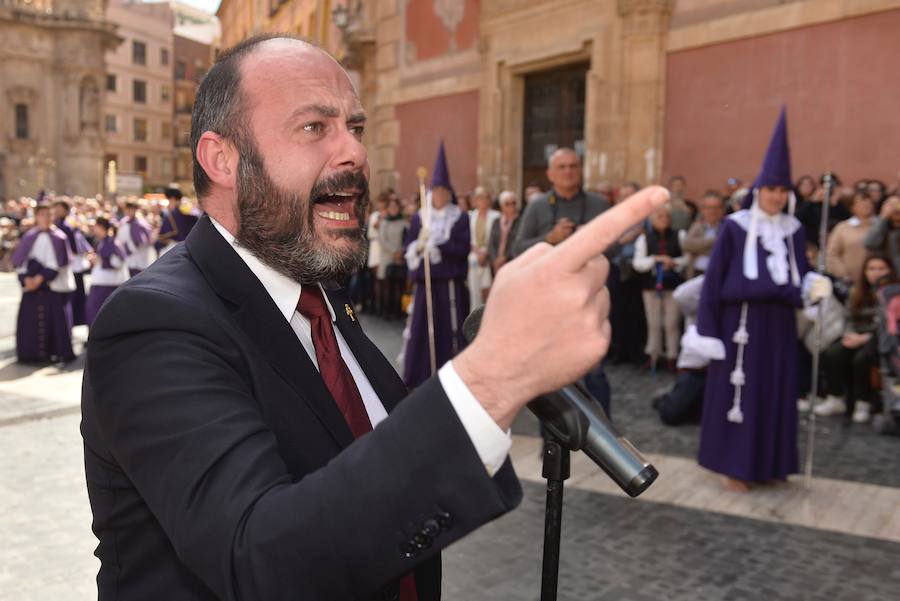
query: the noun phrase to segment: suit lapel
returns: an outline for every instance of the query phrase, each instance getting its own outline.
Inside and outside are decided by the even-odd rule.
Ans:
[[[396,406],[408,393],[407,389],[391,364],[363,331],[357,317],[352,314],[352,304],[344,288],[331,288],[324,286],[326,293],[336,315],[336,325],[356,358],[359,364],[388,413],[391,413]]]
[[[341,447],[347,447],[353,440],[353,436],[323,380],[291,327],[257,278],[229,244],[215,229],[208,217],[203,216],[185,241],[188,250],[214,290],[230,303],[233,315],[242,330],[254,344],[264,358],[310,407]]]

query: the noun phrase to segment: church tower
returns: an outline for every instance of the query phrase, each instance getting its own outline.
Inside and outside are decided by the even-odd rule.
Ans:
[[[0,6],[0,37],[5,41],[0,50],[0,197],[36,196],[41,190],[52,190],[62,194],[94,195],[103,191],[103,141],[102,118],[104,112],[105,52],[119,44],[114,25],[106,21],[104,0],[5,0]]]

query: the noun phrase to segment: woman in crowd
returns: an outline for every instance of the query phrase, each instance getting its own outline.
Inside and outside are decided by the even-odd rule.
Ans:
[[[662,342],[661,329],[665,334],[665,350],[666,368],[673,372],[678,353],[680,312],[672,295],[674,290],[683,280],[680,274],[684,261],[680,245],[678,232],[672,229],[670,208],[666,206],[655,212],[650,218],[650,226],[637,239],[632,263],[635,270],[641,273],[642,294],[647,326],[647,342],[645,351],[650,358],[649,368],[654,368],[658,359],[662,354]]]
[[[844,335],[823,353],[823,362],[828,398],[814,409],[817,415],[833,415],[851,413],[853,422],[862,423],[869,421],[872,407],[879,402],[871,383],[872,371],[878,365],[877,342],[875,335],[879,308],[876,292],[883,285],[897,282],[897,276],[889,260],[884,256],[870,255],[864,261],[860,277],[852,290],[846,306],[847,320]]]
[[[380,315],[383,311],[380,305],[382,298],[382,289],[383,279],[378,278],[382,256],[380,245],[379,229],[390,194],[384,190],[378,197],[368,218],[367,225],[367,238],[369,242],[367,269],[364,273],[362,269],[358,275],[360,299],[365,310]]]
[[[93,266],[90,277],[90,289],[86,303],[86,311],[87,325],[91,326],[102,305],[118,286],[126,282],[129,278],[129,273],[126,261],[127,253],[123,244],[112,235],[110,221],[105,217],[97,217],[92,228],[95,241],[95,250],[91,260]]]
[[[892,263],[895,272],[900,273],[900,195],[892,195],[886,199],[882,205],[879,217],[873,224],[864,241],[864,245],[869,252],[880,254],[889,258]]]
[[[809,175],[803,175],[797,180],[795,189],[798,204],[798,208],[810,200],[813,196],[818,186],[814,178]]]
[[[874,222],[875,202],[864,192],[858,191],[853,194],[851,209],[852,217],[837,224],[829,237],[827,248],[826,265],[828,272],[849,286],[860,279],[866,254],[864,241]]]
[[[490,233],[493,225],[500,216],[499,211],[491,208],[491,196],[485,188],[479,186],[472,193],[472,202],[474,207],[469,213],[471,248],[468,258],[468,285],[471,307],[476,307],[485,303],[492,283],[492,274],[490,262],[488,245]]]
[[[814,244],[819,245],[819,231],[822,207],[826,190],[824,185],[820,185],[805,202],[797,202],[796,216],[803,226],[806,240]],[[848,219],[852,216],[842,201],[841,180],[836,174],[832,174],[834,183],[830,199],[827,230],[831,232],[838,222]],[[820,184],[824,182],[823,174]]]
[[[402,208],[399,200],[396,196],[392,195],[388,198],[385,212],[380,221],[378,233],[381,256],[378,267],[377,277],[380,282],[381,297],[380,304],[383,316],[389,319],[402,317],[402,313],[400,301],[404,288],[406,279],[406,267],[403,255],[403,242],[407,224],[402,213]]]

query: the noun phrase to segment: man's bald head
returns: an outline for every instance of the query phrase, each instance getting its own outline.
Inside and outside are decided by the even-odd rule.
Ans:
[[[246,138],[245,122],[251,99],[242,91],[242,82],[246,73],[251,72],[262,77],[271,77],[274,70],[265,67],[274,67],[287,55],[306,55],[312,60],[328,60],[340,68],[335,59],[322,49],[306,41],[287,33],[265,33],[250,37],[220,54],[212,68],[208,71],[199,85],[192,114],[191,142],[193,157],[193,179],[196,192],[201,199],[209,190],[211,182],[197,159],[197,146],[203,133],[209,130],[231,141],[239,141]]]
[[[577,154],[572,148],[563,147],[556,150],[551,156],[548,163],[547,176],[557,193],[568,198],[572,196],[580,190],[582,173],[580,160]]]
[[[572,162],[580,164],[580,161],[577,154],[574,149],[567,147],[561,147],[551,154],[547,167],[552,168],[561,162],[568,163],[572,163]]]

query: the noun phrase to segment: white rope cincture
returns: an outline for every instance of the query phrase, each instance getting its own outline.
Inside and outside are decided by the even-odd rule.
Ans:
[[[729,422],[741,424],[744,418],[741,406],[741,392],[746,380],[745,373],[743,370],[743,361],[744,349],[749,340],[749,334],[746,327],[748,310],[748,302],[743,302],[741,309],[741,314],[739,326],[732,339],[737,345],[737,353],[735,367],[730,376],[730,382],[735,388],[733,404],[726,416]]]

